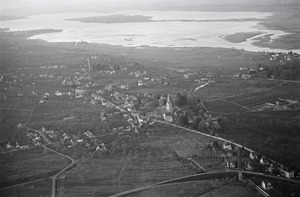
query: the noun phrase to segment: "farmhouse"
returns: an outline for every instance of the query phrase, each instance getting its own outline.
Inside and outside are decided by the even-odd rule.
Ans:
[[[60,91],[56,91],[55,94],[57,96],[62,96],[62,93]]]
[[[95,136],[90,132],[90,131],[86,131],[84,134],[88,137],[91,138]]]
[[[229,142],[224,142],[223,145],[223,149],[226,150],[232,150],[232,148],[231,144],[227,143]]]
[[[280,174],[285,177],[290,179],[295,177],[295,171],[287,171],[289,170],[279,168]]]

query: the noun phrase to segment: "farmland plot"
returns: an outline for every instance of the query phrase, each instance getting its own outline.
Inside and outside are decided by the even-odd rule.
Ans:
[[[2,190],[0,190],[0,196],[19,197],[31,197],[35,196],[44,197],[50,197],[51,195],[51,187],[52,181],[49,177],[48,179],[41,180],[37,182],[30,183],[28,184],[22,185],[8,189]]]
[[[22,179],[40,174],[49,172],[62,169],[70,162],[63,157],[58,155],[51,152],[46,151],[42,148],[36,148],[14,152],[1,155],[0,162],[1,167],[0,171],[1,179],[1,183],[3,184],[7,182],[14,181]]]

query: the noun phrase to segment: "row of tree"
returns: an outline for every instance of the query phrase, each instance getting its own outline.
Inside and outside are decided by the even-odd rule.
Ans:
[[[273,77],[278,79],[291,80],[300,80],[300,60],[298,59],[291,61],[283,63],[285,64],[274,66],[269,66],[264,69],[267,77],[269,78]]]

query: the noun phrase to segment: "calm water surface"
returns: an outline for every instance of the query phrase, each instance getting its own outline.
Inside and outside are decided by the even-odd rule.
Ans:
[[[6,21],[0,21],[0,28],[9,28],[14,31],[24,30],[45,29],[62,29],[62,32],[36,35],[29,39],[42,39],[51,42],[75,42],[83,40],[88,42],[137,47],[145,45],[160,47],[218,47],[243,49],[251,51],[284,51],[286,50],[263,48],[252,45],[255,36],[242,43],[232,43],[223,39],[223,36],[241,32],[260,32],[260,36],[272,34],[271,40],[286,34],[284,31],[270,30],[259,24],[260,20],[272,16],[272,13],[252,12],[201,12],[179,11],[123,11],[115,13],[76,13],[36,15],[26,19]],[[76,21],[68,21],[64,19],[98,16],[112,15],[115,14],[140,15],[151,16],[153,20],[176,20],[178,21],[149,22],[113,23],[108,24],[98,23],[84,23]],[[245,19],[245,21],[230,21],[230,19]],[[199,21],[181,21],[179,20],[201,20]],[[211,21],[213,20],[229,20],[227,21]]]

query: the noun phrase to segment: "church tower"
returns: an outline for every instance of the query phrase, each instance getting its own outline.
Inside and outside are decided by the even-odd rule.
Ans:
[[[172,104],[170,100],[169,93],[167,97],[166,108],[167,112],[172,112],[173,111]]]

